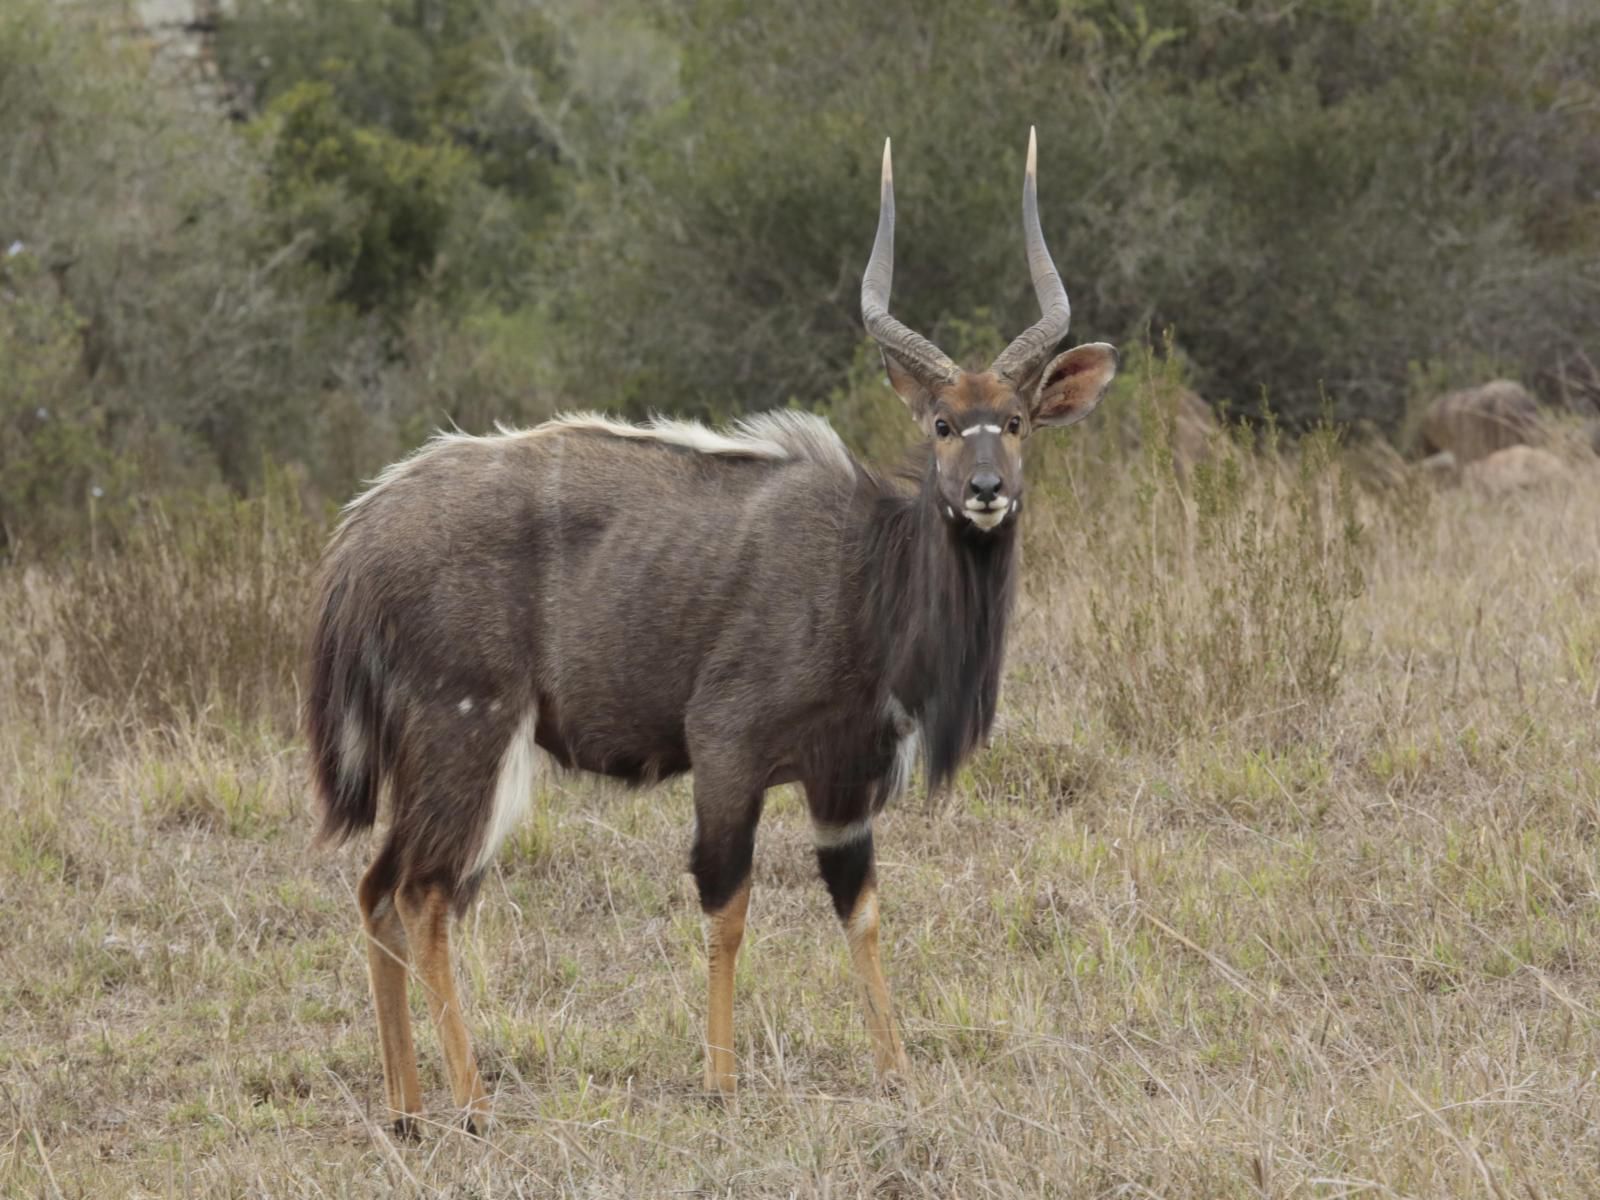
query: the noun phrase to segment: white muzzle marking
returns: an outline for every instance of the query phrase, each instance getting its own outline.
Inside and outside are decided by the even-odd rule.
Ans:
[[[963,513],[976,527],[988,531],[998,526],[1015,506],[1014,502],[1002,495],[986,502],[972,497],[965,501]]]

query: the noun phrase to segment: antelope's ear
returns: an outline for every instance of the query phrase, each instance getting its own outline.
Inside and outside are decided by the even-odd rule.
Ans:
[[[900,396],[919,425],[923,423],[933,404],[933,392],[922,383],[889,351],[881,350],[882,358],[890,387]]]
[[[1052,360],[1042,374],[1031,412],[1031,424],[1043,426],[1066,426],[1081,420],[1096,408],[1115,375],[1119,360],[1115,347],[1105,343],[1091,343],[1075,347]]]

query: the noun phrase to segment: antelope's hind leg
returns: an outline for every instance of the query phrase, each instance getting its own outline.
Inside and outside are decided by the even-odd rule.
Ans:
[[[404,886],[396,894],[396,904],[441,1045],[454,1104],[465,1112],[468,1132],[481,1133],[488,1131],[489,1107],[487,1096],[478,1070],[455,983],[450,942],[451,894],[445,887],[438,885]]]
[[[875,1067],[880,1077],[906,1073],[910,1067],[893,1016],[888,986],[883,974],[879,949],[879,914],[875,874],[875,850],[870,822],[837,829],[818,825],[814,831],[819,869],[844,928],[855,974],[861,991],[869,1035],[873,1045]]]
[[[750,877],[755,831],[762,805],[762,793],[739,792],[731,805],[728,795],[696,779],[696,831],[690,862],[707,919],[708,991],[704,1081],[706,1091],[730,1096],[737,1088],[733,1012],[735,967],[744,932],[750,894]]]
[[[421,1111],[421,1090],[408,1006],[407,985],[409,962],[406,934],[394,904],[396,855],[392,844],[386,845],[364,875],[358,888],[358,901],[366,938],[370,980],[377,1020],[385,1083],[386,1103],[393,1117],[395,1134],[407,1138],[416,1137],[416,1119]]]

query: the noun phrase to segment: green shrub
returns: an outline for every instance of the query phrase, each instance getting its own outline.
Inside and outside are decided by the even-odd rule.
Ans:
[[[83,385],[78,342],[82,322],[68,301],[54,294],[35,256],[20,247],[0,261],[0,448],[0,556],[18,553],[22,547],[54,548],[67,544],[82,528],[77,516],[85,511],[93,488],[103,484],[107,462],[102,414]]]
[[[272,239],[285,245],[304,237],[309,260],[328,274],[338,297],[363,311],[403,312],[434,270],[450,224],[472,179],[466,155],[450,146],[410,143],[380,130],[353,125],[339,111],[330,85],[305,82],[286,92],[266,111],[272,146],[267,161],[267,203],[277,226]]]
[[[309,4],[265,0],[243,0],[221,19],[216,55],[226,81],[258,111],[271,110],[288,94],[310,83],[323,89],[342,122],[422,146],[446,141],[470,154],[486,182],[514,193],[536,219],[557,199],[561,133],[527,110],[525,94],[505,80],[507,60],[533,72],[533,85],[559,75],[563,41],[546,6],[459,0],[322,0]]]
[[[250,485],[266,450],[305,454],[317,422],[316,391],[360,335],[327,302],[326,290],[300,265],[302,248],[293,242],[262,247],[269,216],[261,204],[261,171],[251,149],[224,120],[161,80],[137,45],[118,37],[115,12],[23,0],[0,8],[0,108],[9,137],[0,175],[0,249],[17,240],[44,268],[52,294],[75,315],[75,348],[82,403],[99,414],[98,452],[135,464],[127,491],[105,482],[108,503],[132,503],[138,496],[222,478],[241,490]]]

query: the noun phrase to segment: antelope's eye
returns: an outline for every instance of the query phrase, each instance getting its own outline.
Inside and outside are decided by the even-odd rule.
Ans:
[[[1007,433],[1014,435],[1018,434],[1020,430],[1020,417],[1015,415],[1009,421],[1006,428]]]
[[[936,420],[934,428],[937,436],[942,439],[950,437],[952,433],[952,429],[948,422],[941,418]]]

